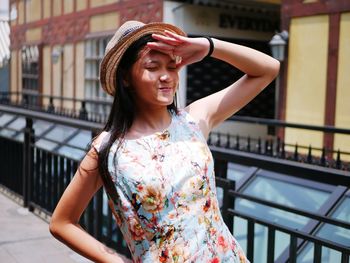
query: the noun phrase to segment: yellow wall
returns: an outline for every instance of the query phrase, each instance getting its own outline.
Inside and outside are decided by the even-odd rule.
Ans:
[[[36,41],[40,41],[41,39],[42,34],[41,27],[37,28],[28,29],[26,32],[26,41],[31,42]]]
[[[41,19],[41,8],[42,8],[41,4],[41,0],[31,0],[26,2],[26,17],[27,23],[39,20]]]
[[[43,88],[42,90],[43,94],[48,95],[50,95],[51,91],[51,50],[50,46],[46,46],[44,47],[43,48],[43,76],[42,74],[43,80],[42,78],[43,84]],[[49,103],[49,99],[48,98],[44,98],[43,101],[43,103],[46,107]]]
[[[61,5],[62,0],[53,0],[53,16],[57,16],[62,14],[62,3]]]
[[[98,32],[103,31],[114,30],[117,28],[118,28],[119,17],[119,13],[115,12],[111,12],[105,14],[92,16],[90,19],[90,32]]]
[[[93,7],[101,6],[103,5],[110,4],[118,2],[118,0],[91,0],[90,6]]]
[[[338,62],[337,90],[336,103],[336,111],[335,126],[343,128],[350,128],[350,13],[341,14],[339,47]],[[350,135],[336,135],[334,142],[334,148],[335,150],[339,149],[343,151],[347,151],[350,152]],[[349,155],[345,160],[350,161]]]
[[[84,43],[83,41],[76,44],[76,65],[75,63],[76,70],[76,98],[79,99],[84,99],[85,90],[84,67],[85,61],[84,63],[85,58],[84,53]],[[80,109],[81,105],[82,104],[77,102],[76,105],[76,109]]]
[[[18,61],[17,70],[18,74],[17,75],[17,91],[22,92],[22,52],[20,49],[18,52],[17,50],[18,58],[17,63]]]
[[[289,54],[287,88],[286,117],[286,121],[307,124],[320,125],[324,125],[324,121],[327,69],[328,45],[328,32],[329,20],[327,15],[317,16],[298,18],[291,19],[289,46]],[[311,144],[314,147],[322,147],[323,143],[323,135],[319,132],[313,132],[291,129],[287,129],[285,135],[285,141],[288,143],[296,143],[307,146]]]
[[[44,19],[45,18],[49,18],[51,15],[51,1],[43,1]]]
[[[73,12],[74,6],[74,0],[64,0],[64,14],[70,13]]]
[[[73,73],[74,67],[73,44],[66,44],[64,47],[64,55],[63,76],[63,92],[62,96],[64,97],[73,98]],[[73,108],[73,104],[72,101],[64,101],[64,103],[63,107],[68,108]]]
[[[83,10],[87,8],[87,0],[76,0],[76,7],[77,11],[79,11]]]
[[[11,72],[11,78],[10,91],[12,92],[16,92],[17,90],[18,79],[17,76],[18,75],[17,68],[17,51],[12,51],[11,54],[11,64],[10,68]]]
[[[18,22],[19,24],[23,24],[24,22],[24,9],[25,11],[24,4],[24,0],[20,0],[18,3]]]

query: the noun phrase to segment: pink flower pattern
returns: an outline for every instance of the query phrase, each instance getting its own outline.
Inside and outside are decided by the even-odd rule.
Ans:
[[[117,152],[117,141],[112,146],[108,161],[108,167],[118,194],[118,200],[109,200],[113,202],[110,206],[118,224],[131,252],[134,262],[198,262],[211,263],[235,262],[240,263],[249,262],[241,248],[226,226],[221,216],[216,195],[215,180],[212,155],[198,126],[185,110],[180,110],[178,114],[172,114],[172,122],[165,132],[150,135],[137,139],[124,140]]]

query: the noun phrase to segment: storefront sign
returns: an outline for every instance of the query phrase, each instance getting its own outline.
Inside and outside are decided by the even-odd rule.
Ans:
[[[267,19],[261,18],[250,17],[240,16],[230,14],[220,13],[219,16],[219,25],[217,25],[221,28],[228,29],[248,30],[262,32],[272,32],[278,28],[279,28],[278,22],[276,20],[275,22]]]

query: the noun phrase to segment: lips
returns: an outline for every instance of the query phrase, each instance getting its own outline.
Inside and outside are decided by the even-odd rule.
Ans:
[[[174,88],[168,87],[161,87],[158,89],[164,92],[171,92],[173,89]]]

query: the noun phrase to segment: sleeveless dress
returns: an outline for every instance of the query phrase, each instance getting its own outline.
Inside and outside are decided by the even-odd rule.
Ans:
[[[219,208],[216,193],[213,158],[202,133],[198,125],[186,111],[180,110],[178,114],[173,113],[170,126],[163,132],[153,134],[136,139],[127,139],[118,147],[118,140],[112,145],[108,158],[108,169],[110,173],[118,194],[118,200],[109,200],[109,204],[118,225],[131,252],[133,262],[179,262],[213,263],[226,262],[249,262],[238,243],[229,231],[222,218]]]

